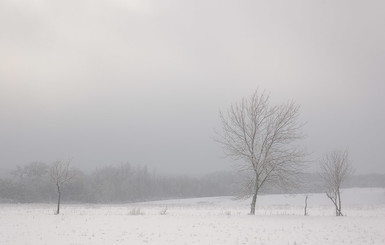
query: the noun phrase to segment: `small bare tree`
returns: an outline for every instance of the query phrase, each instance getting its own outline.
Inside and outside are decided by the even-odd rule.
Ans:
[[[342,151],[335,150],[325,155],[321,161],[321,165],[322,171],[321,176],[324,182],[326,189],[326,194],[328,198],[332,201],[335,207],[336,211],[336,216],[343,216],[342,211],[341,213],[342,208],[341,203],[341,186],[344,180],[351,174],[352,174],[353,170],[349,163],[348,156],[348,150]]]
[[[69,171],[70,160],[65,161],[57,160],[52,165],[50,170],[50,174],[51,180],[55,183],[58,195],[57,208],[57,210],[55,214],[59,214],[60,210],[61,196],[62,192],[62,188],[65,183],[71,180],[74,176],[73,172]]]
[[[298,121],[299,115],[299,106],[292,102],[274,106],[269,105],[269,97],[263,93],[261,94],[256,91],[248,98],[244,98],[230,107],[226,113],[220,112],[220,117],[222,124],[222,131],[216,141],[220,143],[228,155],[236,160],[241,160],[238,165],[238,169],[245,177],[244,188],[240,194],[241,197],[252,197],[250,214],[255,214],[256,199],[259,191],[266,184],[274,185],[280,187],[286,187],[298,184],[298,175],[302,172],[304,152],[297,147],[293,143],[304,136],[300,133],[301,125]]]

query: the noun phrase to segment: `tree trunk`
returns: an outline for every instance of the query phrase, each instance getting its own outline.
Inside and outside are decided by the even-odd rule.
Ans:
[[[336,216],[339,216],[340,213],[338,207],[338,191],[335,191],[333,194],[327,193],[327,197],[332,201],[335,207]]]
[[[60,208],[61,194],[60,187],[58,186],[57,185],[58,196],[57,209],[56,214],[59,214],[60,210]]]
[[[336,211],[335,209],[336,215],[337,216],[339,216],[338,207],[338,203],[337,205],[338,201],[337,199],[338,199],[337,195],[336,193],[334,203],[335,207]]]
[[[257,196],[257,192],[255,192],[252,199],[251,206],[250,214],[253,215],[255,215],[256,203]]]
[[[259,189],[258,180],[258,176],[256,179],[255,187],[255,191],[252,199],[251,206],[250,215],[255,215],[256,204],[257,196]]]
[[[339,188],[337,192],[338,206],[338,215],[336,216],[343,216],[341,210],[341,200]]]
[[[304,216],[307,216],[307,205],[308,195],[306,195],[305,200],[305,205],[304,212]]]

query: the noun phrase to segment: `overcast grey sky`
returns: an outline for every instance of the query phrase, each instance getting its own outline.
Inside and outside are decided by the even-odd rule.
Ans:
[[[336,148],[349,149],[351,161],[358,173],[385,173],[384,147],[385,141],[385,1],[330,0],[316,1],[239,1],[217,0],[192,1],[102,0],[75,0],[63,1],[41,0],[0,0],[0,168],[10,168],[36,160],[50,163],[57,159],[73,158],[73,165],[83,169],[125,162],[147,165],[158,172],[196,174],[230,169],[232,160],[223,158],[222,149],[213,140],[215,130],[220,128],[218,112],[258,88],[270,92],[274,104],[293,99],[302,106],[301,117],[306,124],[304,132],[308,135],[303,144],[311,154],[309,158],[316,160],[324,153]]]

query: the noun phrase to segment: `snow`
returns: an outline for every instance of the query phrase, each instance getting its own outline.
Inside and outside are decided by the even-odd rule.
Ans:
[[[309,194],[308,205],[309,216],[303,216],[304,201],[305,195],[263,195],[258,197],[257,204],[257,211],[255,216],[248,215],[250,200],[235,200],[231,197],[217,197],[173,200],[116,205],[62,204],[61,215],[54,215],[55,204],[0,204],[0,244],[64,244],[158,244],[297,244],[385,244],[385,189],[380,188],[364,189],[344,189],[342,196],[344,217],[335,217],[332,203],[327,199],[325,194]],[[140,215],[131,215],[134,208],[140,211]],[[160,214],[167,209],[165,215]]]

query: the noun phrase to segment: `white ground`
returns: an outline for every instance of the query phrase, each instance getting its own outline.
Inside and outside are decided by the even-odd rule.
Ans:
[[[249,200],[237,201],[229,197],[207,198],[175,200],[119,205],[69,205],[63,204],[61,215],[54,215],[55,204],[38,204],[18,205],[4,204],[0,205],[0,245],[15,244],[56,244],[61,245],[90,244],[157,244],[216,244],[220,245],[229,244],[336,244],[385,244],[385,189],[346,189],[343,193],[343,209],[344,217],[335,217],[331,203],[324,194],[310,194],[308,201],[308,211],[310,216],[303,217],[304,195],[268,195],[259,197],[257,215],[253,216],[248,215],[249,209]],[[141,215],[134,215],[130,214],[134,208],[140,209]],[[167,208],[166,215],[159,214]]]

